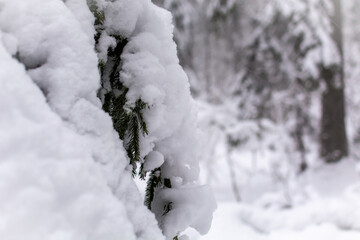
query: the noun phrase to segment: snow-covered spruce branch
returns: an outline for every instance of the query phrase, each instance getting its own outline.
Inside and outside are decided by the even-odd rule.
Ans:
[[[143,180],[149,172],[149,177],[146,190],[145,205],[154,212],[161,228],[167,238],[176,237],[189,226],[193,227],[202,233],[208,232],[210,221],[203,219],[210,219],[215,206],[214,201],[208,188],[197,184],[199,169],[196,150],[196,134],[195,113],[189,90],[188,79],[179,65],[176,53],[176,47],[172,39],[171,15],[148,1],[98,1],[89,1],[89,5],[96,19],[95,24],[96,33],[95,38],[99,59],[99,67],[101,74],[101,89],[98,94],[103,103],[103,109],[109,113],[113,120],[114,126],[123,142],[132,168],[133,177],[138,173]],[[184,190],[192,193],[181,201],[184,196],[180,196]],[[209,204],[200,204],[201,199],[206,200]],[[203,214],[205,218],[199,219],[197,214]],[[123,16],[129,16],[128,20]]]

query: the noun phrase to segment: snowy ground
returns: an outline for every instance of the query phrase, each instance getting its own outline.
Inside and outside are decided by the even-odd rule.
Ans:
[[[317,240],[321,239],[334,240],[356,240],[360,239],[360,232],[340,229],[333,224],[329,223],[325,223],[317,225],[310,225],[301,230],[284,229],[273,231],[269,234],[261,233],[241,220],[239,213],[243,206],[232,202],[221,202],[218,206],[218,210],[215,214],[213,224],[209,234],[201,238],[195,237],[190,239],[214,240],[225,239],[263,240]]]
[[[200,111],[200,121],[205,136],[202,159],[202,181],[211,185],[215,194],[218,205],[210,231],[207,235],[202,237],[192,230],[187,232],[191,240],[211,240],[228,239],[261,240],[356,240],[360,239],[360,177],[358,169],[359,163],[351,159],[345,159],[336,164],[324,164],[317,156],[318,147],[315,139],[305,139],[308,150],[306,157],[308,165],[307,172],[299,174],[298,167],[299,159],[291,145],[292,140],[288,138],[282,126],[263,121],[260,127],[254,122],[240,122],[228,112],[232,112],[230,103],[214,111],[208,104],[198,102]],[[229,150],[227,143],[229,135],[249,140]],[[233,190],[235,185],[241,198],[241,203],[235,202],[235,194]],[[258,138],[252,137],[258,135],[262,136]]]
[[[301,178],[302,184],[301,188],[305,189],[308,194],[307,199],[290,208],[283,208],[276,206],[265,207],[257,201],[244,203],[237,203],[229,197],[227,201],[223,193],[216,192],[218,198],[223,199],[218,202],[218,208],[215,213],[211,230],[207,235],[202,237],[193,231],[188,231],[187,233],[191,240],[216,240],[223,239],[256,240],[318,240],[322,239],[331,240],[360,240],[360,186],[358,182],[359,178],[356,171],[356,163],[350,160],[346,160],[338,164],[327,166],[319,166],[311,170]]]

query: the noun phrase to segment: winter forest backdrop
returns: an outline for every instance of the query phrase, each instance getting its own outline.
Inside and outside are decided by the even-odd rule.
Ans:
[[[360,13],[360,0],[78,0],[0,0],[0,240],[211,240],[228,239],[265,240],[360,240],[360,184],[359,180],[360,138]]]

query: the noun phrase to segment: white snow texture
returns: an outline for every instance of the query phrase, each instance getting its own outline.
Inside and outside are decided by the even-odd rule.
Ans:
[[[99,88],[98,57],[104,57],[100,48],[98,56],[94,49],[94,19],[85,0],[0,0],[0,185],[0,239],[13,240],[51,240],[146,239],[150,240],[165,239],[157,225],[155,218],[145,207],[128,169],[128,160],[122,144],[113,128],[111,119],[102,109],[97,94]],[[142,98],[153,107],[145,114],[149,124],[149,136],[141,148],[145,155],[155,150],[150,156],[149,168],[157,167],[163,163],[164,175],[180,182],[173,190],[159,194],[157,203],[164,201],[173,201],[173,212],[167,216],[156,215],[166,237],[171,238],[190,226],[205,234],[210,226],[212,213],[216,206],[209,188],[196,185],[199,169],[196,153],[195,124],[195,113],[186,76],[178,63],[175,44],[172,39],[171,15],[146,0],[125,0],[121,1],[100,1],[108,17],[105,24],[110,29],[131,39],[123,55],[125,84],[130,88],[128,99]],[[109,36],[103,36],[103,44],[113,44]]]

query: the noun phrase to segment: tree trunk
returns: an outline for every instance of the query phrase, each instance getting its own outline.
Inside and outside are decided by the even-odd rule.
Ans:
[[[348,154],[347,140],[345,126],[344,91],[343,87],[339,89],[331,88],[324,93],[323,92],[322,101],[322,118],[321,151],[321,155],[327,163],[336,162]]]
[[[241,197],[238,185],[237,180],[235,169],[235,167],[232,161],[231,156],[231,151],[229,147],[228,147],[227,151],[227,155],[226,157],[228,164],[230,175],[231,185],[236,202],[241,202]]]
[[[348,149],[345,122],[345,107],[344,84],[344,62],[343,45],[342,22],[342,11],[341,0],[331,0],[334,6],[334,10],[330,17],[333,29],[332,37],[337,46],[340,57],[339,63],[335,65],[323,67],[321,72],[321,76],[326,85],[326,89],[322,96],[322,109],[321,132],[321,155],[326,162],[330,163],[339,161],[348,154]]]

